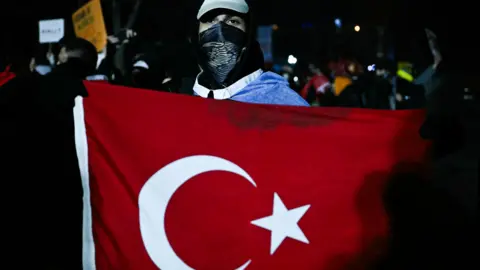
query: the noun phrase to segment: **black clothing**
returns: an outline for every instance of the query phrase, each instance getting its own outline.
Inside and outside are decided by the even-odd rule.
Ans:
[[[13,265],[19,269],[82,269],[82,188],[75,148],[74,137],[73,113],[74,99],[75,95],[86,95],[82,81],[52,76],[36,77],[16,77],[7,84],[0,88],[0,124],[2,128],[0,134],[0,157],[2,161],[0,168],[3,174],[2,189],[5,193],[1,204],[3,216],[2,221],[4,232],[3,243],[6,247],[2,257],[4,265]]]

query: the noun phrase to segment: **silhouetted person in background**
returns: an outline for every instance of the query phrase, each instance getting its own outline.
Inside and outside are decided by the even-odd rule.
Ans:
[[[36,74],[39,75],[45,75],[51,72],[52,70],[52,65],[55,63],[51,63],[47,57],[47,52],[41,49],[39,49],[35,56],[31,59],[29,68],[31,72]]]
[[[85,79],[87,76],[96,74],[97,58],[98,58],[97,51],[94,45],[88,41],[81,38],[73,38],[61,42],[61,48],[57,58],[58,58],[57,65],[49,75],[58,77],[61,76],[68,78]]]

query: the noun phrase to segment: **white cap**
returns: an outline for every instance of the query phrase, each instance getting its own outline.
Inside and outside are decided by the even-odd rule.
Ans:
[[[134,63],[133,67],[138,67],[146,69],[149,69],[149,66],[145,61],[141,60],[139,61],[138,61],[135,63]]]
[[[205,0],[200,8],[199,13],[198,11],[197,19],[199,19],[204,15],[210,11],[214,10],[215,9],[226,9],[234,11],[240,13],[244,14],[248,13],[249,9],[249,7],[245,0]]]

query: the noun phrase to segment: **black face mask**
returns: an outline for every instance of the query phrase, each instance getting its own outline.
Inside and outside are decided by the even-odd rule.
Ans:
[[[200,34],[199,38],[200,54],[200,64],[204,73],[213,79],[215,83],[223,87],[228,86],[226,82],[230,73],[232,72],[241,56],[244,47],[246,42],[247,36],[242,30],[224,23],[218,23]]]

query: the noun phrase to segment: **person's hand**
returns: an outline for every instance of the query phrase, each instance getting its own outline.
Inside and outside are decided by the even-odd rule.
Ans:
[[[126,29],[115,35],[111,35],[107,37],[108,42],[115,45],[119,45],[128,43],[131,39],[137,36],[137,34],[134,30],[130,29]]]
[[[108,42],[112,44],[116,44],[119,43],[120,40],[115,36],[113,35],[107,37]]]
[[[136,36],[137,34],[136,32],[131,29],[126,29],[125,33],[126,35],[126,39],[128,40]]]

